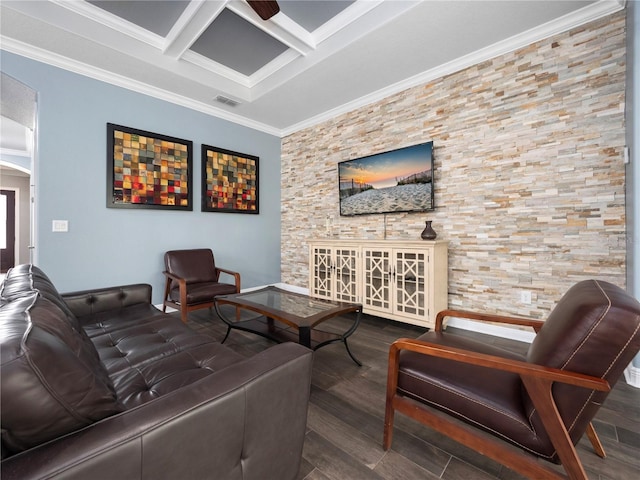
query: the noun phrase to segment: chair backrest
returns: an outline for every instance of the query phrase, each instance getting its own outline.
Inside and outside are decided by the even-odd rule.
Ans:
[[[185,279],[188,283],[211,282],[218,281],[219,273],[215,266],[214,256],[211,249],[191,249],[189,250],[174,250],[166,252],[164,258],[166,271]]]
[[[640,302],[620,288],[607,282],[592,280],[587,280],[578,283],[569,289],[556,306],[530,346],[527,356],[529,362],[550,367],[584,374],[605,379],[612,387],[640,349]],[[553,397],[574,444],[582,437],[589,423],[608,394],[556,383],[553,389]],[[534,426],[540,421],[529,400],[528,406]],[[539,427],[537,431],[545,430]]]

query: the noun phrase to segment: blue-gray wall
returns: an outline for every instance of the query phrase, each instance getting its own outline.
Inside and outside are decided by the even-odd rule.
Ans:
[[[38,91],[38,138],[35,174],[36,190],[36,263],[48,274],[61,291],[66,291],[138,282],[153,284],[155,304],[161,302],[163,283],[163,255],[166,250],[200,247],[212,248],[219,266],[241,272],[243,288],[280,282],[280,138],[195,111],[2,51],[0,57],[2,71]],[[106,126],[108,122],[194,141],[193,195],[194,207],[193,212],[106,208]],[[259,171],[260,215],[200,212],[200,148],[203,143],[260,157]],[[52,233],[53,219],[69,221],[69,233]]]

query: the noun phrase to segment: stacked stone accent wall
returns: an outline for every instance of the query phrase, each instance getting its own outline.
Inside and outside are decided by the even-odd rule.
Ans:
[[[418,239],[427,219],[432,220],[439,239],[449,240],[449,307],[545,318],[562,294],[576,281],[596,277],[625,287],[625,168],[624,161],[625,22],[624,11],[387,98],[286,137],[282,145],[282,282],[308,288],[308,244],[313,238]],[[435,144],[435,212],[341,217],[339,213],[337,162],[431,141]],[[532,291],[532,304],[520,303],[520,291]]]

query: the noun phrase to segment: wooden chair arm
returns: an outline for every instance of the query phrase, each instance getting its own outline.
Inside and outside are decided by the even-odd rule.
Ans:
[[[396,341],[391,345],[389,355],[389,374],[397,378],[397,373],[399,362],[399,352],[404,349],[426,355],[453,360],[464,363],[468,363],[482,367],[501,370],[519,374],[523,379],[528,378],[568,384],[589,389],[609,392],[611,388],[608,382],[600,378],[569,371],[551,368],[516,360],[450,347],[430,343],[413,339],[403,338]]]
[[[240,292],[241,288],[241,280],[240,273],[226,269],[216,267],[219,273],[224,273],[233,276],[237,292],[238,293]]]
[[[491,314],[474,312],[461,310],[443,310],[437,314],[435,324],[435,331],[441,332],[443,327],[443,322],[445,318],[450,317],[465,318],[473,320],[497,323],[501,323],[515,325],[532,327],[536,333],[537,333],[545,322],[539,320]]]
[[[163,271],[163,274],[170,279],[175,281],[177,282],[184,281],[184,279],[174,274],[167,271]]]
[[[187,297],[186,280],[178,276],[167,271],[163,271],[163,273],[167,278],[165,290],[165,302],[169,297],[171,286],[171,280],[172,280],[178,283],[180,295],[180,305],[187,305]]]

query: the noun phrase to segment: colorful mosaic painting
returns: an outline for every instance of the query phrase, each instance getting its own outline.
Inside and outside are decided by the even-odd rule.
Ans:
[[[220,149],[203,144],[202,149],[202,190],[203,194],[202,203],[202,211],[208,211],[243,213],[259,213],[258,202],[258,157]]]
[[[191,179],[192,142],[180,139],[108,124],[109,162],[109,176],[108,207],[126,207],[167,208],[192,210]]]

